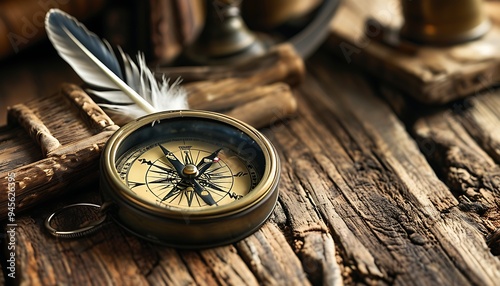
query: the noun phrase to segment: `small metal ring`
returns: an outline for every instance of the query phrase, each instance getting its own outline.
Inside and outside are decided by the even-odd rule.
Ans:
[[[68,209],[82,206],[98,208],[102,210],[104,209],[105,205],[101,206],[96,204],[88,203],[76,203],[74,204],[67,205],[57,210],[48,217],[45,221],[45,226],[48,231],[52,235],[56,237],[67,238],[76,238],[84,236],[92,233],[99,229],[103,224],[107,217],[105,213],[101,212],[102,217],[100,219],[93,222],[89,222],[89,225],[78,229],[73,230],[65,231],[58,230],[52,227],[51,223],[54,217],[64,211],[68,210]]]

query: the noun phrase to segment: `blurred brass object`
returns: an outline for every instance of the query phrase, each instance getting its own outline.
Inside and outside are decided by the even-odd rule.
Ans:
[[[240,61],[264,54],[270,45],[264,40],[256,34],[249,30],[240,15],[240,8],[241,0],[206,0],[206,17],[204,27],[200,35],[197,39],[186,51],[184,55],[188,60],[195,64],[212,65],[232,63]]]
[[[251,2],[255,0],[205,0],[206,6],[206,18],[203,30],[195,42],[186,49],[180,62],[198,65],[224,65],[241,63],[267,53],[271,47],[282,41],[286,41],[292,45],[300,56],[305,58],[315,51],[328,35],[330,30],[330,22],[339,5],[340,0],[315,0],[320,2],[313,13],[307,13],[308,20],[300,24],[292,35],[288,34],[283,38],[279,39],[279,37],[253,32],[249,29],[240,15],[240,9],[242,3]],[[280,7],[284,10],[287,5],[291,5],[297,1],[289,0]],[[293,24],[297,24],[301,20],[297,19]],[[278,5],[272,9],[280,9]],[[303,1],[306,3],[314,0]]]
[[[265,0],[247,0],[242,3],[242,14],[248,24],[252,27],[259,29],[263,29],[267,30],[275,28],[287,22],[299,20],[307,15],[315,9],[321,4],[322,0],[271,0],[273,1]]]
[[[490,22],[485,14],[482,0],[401,0],[403,16],[405,21],[400,33],[402,37],[419,43],[435,45],[444,45],[460,43],[476,39],[485,34],[490,29]]]

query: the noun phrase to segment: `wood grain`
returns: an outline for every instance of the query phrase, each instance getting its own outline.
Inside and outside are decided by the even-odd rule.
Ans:
[[[18,257],[20,275],[17,282],[21,284],[66,284],[175,285],[434,285],[496,285],[500,279],[500,262],[490,245],[495,245],[499,192],[496,183],[498,164],[494,156],[497,93],[475,97],[450,111],[451,106],[430,110],[406,102],[407,98],[326,55],[316,55],[310,62],[306,80],[293,90],[297,100],[298,114],[294,118],[277,120],[261,131],[273,142],[279,153],[282,163],[279,200],[272,216],[258,231],[235,244],[203,250],[178,250],[152,244],[130,234],[111,221],[95,234],[72,240],[53,238],[43,230],[43,220],[55,209],[73,202],[100,202],[97,181],[93,180],[87,191],[69,195],[41,205],[17,218]],[[81,209],[74,217],[88,217],[88,213]],[[380,97],[388,89],[393,91],[392,96]]]
[[[263,85],[280,81],[293,85],[298,84],[302,81],[305,72],[304,67],[303,59],[299,56],[292,45],[286,43],[275,46],[266,53],[253,59],[234,64],[235,65],[209,66],[166,67],[159,67],[155,69],[156,75],[159,77],[166,76],[172,78],[180,77],[186,82],[193,83],[193,87],[188,89],[196,89],[196,86],[210,84],[216,81],[232,78],[247,78],[256,85]]]
[[[443,104],[475,93],[497,83],[500,78],[499,70],[500,60],[497,44],[500,38],[499,14],[495,12],[499,9],[500,3],[493,1],[484,1],[485,9],[493,24],[491,30],[483,37],[478,40],[466,43],[448,46],[418,45],[400,38],[399,31],[403,21],[399,2],[395,0],[387,1],[377,0],[368,2],[360,0],[342,2],[331,24],[331,36],[328,44],[331,50],[339,56],[343,62],[351,63],[402,90],[409,95],[426,104]]]
[[[411,125],[416,140],[422,152],[433,166],[436,172],[449,187],[460,203],[458,207],[469,216],[478,230],[483,234],[492,253],[496,255],[500,255],[500,241],[498,237],[500,230],[500,192],[500,170],[497,150],[494,146],[498,146],[497,130],[494,126],[500,122],[498,116],[495,111],[500,97],[498,90],[490,89],[488,92],[456,102],[445,108],[440,108],[427,115],[418,117]],[[411,108],[412,103],[406,99],[404,95],[390,88],[383,87],[382,94],[397,104],[396,110],[416,113],[415,108]]]
[[[63,85],[60,93],[47,97],[29,101],[25,104],[19,104],[12,107],[9,111],[9,125],[3,129],[7,132],[3,135],[7,140],[1,142],[0,146],[2,151],[1,159],[5,162],[0,170],[0,178],[4,178],[0,183],[0,219],[6,219],[8,210],[8,174],[13,174],[15,182],[16,213],[20,213],[29,209],[38,204],[64,192],[70,185],[74,189],[85,185],[97,177],[98,169],[98,161],[101,151],[108,139],[118,127],[77,85]],[[20,133],[21,145],[17,144],[18,138],[12,137]],[[38,149],[34,156],[26,155],[34,149]],[[23,140],[27,136],[33,140]]]
[[[325,142],[317,147],[316,161],[321,162],[331,158],[334,164],[319,168],[327,171],[335,183],[336,192],[321,192],[321,196],[328,194],[329,201],[336,199],[339,203],[333,205],[336,212],[352,210],[350,214],[339,213],[341,217],[353,218],[343,222],[360,235],[356,235],[372,257],[377,257],[376,269],[369,259],[365,262],[369,267],[354,267],[365,271],[362,277],[375,277],[368,269],[379,270],[380,280],[397,284],[418,279],[419,283],[437,283],[452,284],[457,282],[494,285],[498,278],[499,261],[488,251],[485,238],[476,225],[471,225],[467,214],[459,210],[457,200],[445,185],[440,181],[406,132],[403,126],[382,101],[370,94],[370,86],[351,73],[330,71],[326,72],[319,71],[314,74],[320,81],[325,91],[318,90],[314,97],[310,91],[308,99],[314,98],[316,108],[310,120],[319,115],[325,124],[324,130],[307,134],[324,134],[327,130],[336,135],[340,142],[309,139],[307,143]],[[419,261],[431,261],[437,268],[427,268]],[[334,102],[326,96],[325,90],[336,95]],[[342,88],[331,82],[330,77],[342,82]],[[319,197],[315,200],[319,206],[327,205]],[[321,209],[327,218],[332,208]],[[397,274],[392,271],[397,267],[393,263],[402,265]],[[342,149],[346,154],[339,159]],[[311,184],[317,191],[318,184]],[[478,264],[483,265],[484,269],[478,269]],[[326,67],[318,64],[312,67]]]

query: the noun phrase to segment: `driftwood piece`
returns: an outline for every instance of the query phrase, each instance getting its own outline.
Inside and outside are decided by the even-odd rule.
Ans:
[[[281,84],[276,84],[265,88],[270,92],[255,100],[239,105],[225,113],[228,115],[241,120],[257,128],[265,127],[284,120],[289,117],[295,114],[297,107],[296,99],[295,98],[288,86]]]
[[[74,240],[55,239],[42,231],[43,220],[49,212],[46,208],[35,210],[18,219],[17,235],[19,244],[20,284],[103,284],[144,285],[148,284],[251,285],[353,285],[357,284],[434,285],[496,285],[500,279],[500,261],[490,251],[486,243],[485,228],[470,211],[464,209],[461,198],[440,180],[417,145],[420,139],[413,140],[396,114],[373,90],[371,83],[357,73],[325,57],[318,57],[308,69],[312,72],[296,92],[299,105],[298,116],[292,120],[276,123],[262,130],[276,147],[283,163],[279,202],[270,220],[254,234],[233,245],[197,251],[180,251],[154,245],[130,235],[114,223],[108,224],[94,235]],[[99,194],[94,192],[63,199],[50,205],[49,210],[76,201],[98,201]],[[492,203],[498,199],[498,193],[491,192]],[[491,159],[484,167],[488,169],[495,166]],[[472,143],[464,140],[462,147]]]
[[[279,83],[263,86],[251,86],[244,82],[239,85],[220,86],[213,94],[209,90],[205,93],[199,90],[195,93],[190,93],[188,99],[190,108],[202,110],[214,111],[226,114],[243,121],[256,128],[263,128],[278,121],[282,121],[294,115],[297,109],[296,100],[289,86],[283,83]],[[128,123],[132,118],[114,113],[110,109],[107,112],[113,120],[120,126]],[[211,90],[211,86],[207,85],[206,89]]]
[[[159,67],[154,70],[158,77],[166,76],[172,78],[180,77],[186,82],[191,82],[195,81],[194,86],[209,84],[217,80],[221,80],[231,78],[244,78],[256,85],[264,85],[280,81],[287,83],[291,85],[296,85],[302,81],[305,72],[303,60],[300,56],[290,44],[282,44],[274,47],[267,53],[254,59],[233,65],[215,66],[170,67]]]
[[[72,85],[64,85],[60,93],[54,96],[33,100],[25,104],[16,105],[9,110],[9,122],[10,128],[5,128],[7,132],[6,137],[20,134],[22,145],[15,144],[17,137],[1,142],[0,146],[3,164],[0,170],[0,178],[4,178],[0,183],[0,218],[5,219],[7,215],[9,176],[14,178],[15,183],[16,213],[21,212],[56,195],[66,191],[69,186],[74,189],[84,185],[97,176],[99,154],[109,136],[118,128],[111,120],[79,87]],[[40,150],[42,156],[25,156],[31,160],[22,158],[34,148]],[[26,137],[16,125],[20,126],[34,140],[21,139]],[[22,151],[18,149],[30,146]]]
[[[234,79],[231,84],[219,84],[216,82],[211,85],[206,85],[206,90],[192,89],[188,86],[188,105],[194,109],[201,109],[217,111],[229,110],[259,99],[266,97],[277,97],[278,102],[280,94],[285,93],[290,93],[290,88],[287,84],[280,82],[268,85],[256,86],[251,85],[242,80]]]
[[[499,69],[500,63],[500,55],[497,43],[500,39],[500,28],[499,13],[500,3],[491,1],[485,1],[485,8],[493,24],[491,30],[481,39],[467,43],[444,47],[437,47],[418,45],[400,39],[398,33],[402,20],[399,1],[394,0],[388,1],[379,0],[367,2],[360,0],[343,2],[331,24],[331,35],[328,41],[329,47],[345,62],[354,64],[368,71],[377,77],[386,81],[422,102],[429,104],[442,104],[477,92],[497,83],[500,79]]]
[[[40,147],[45,157],[48,153],[53,151],[61,146],[60,142],[54,137],[40,119],[27,107],[23,104],[19,104],[9,109],[9,113],[12,118],[17,118],[18,122],[23,128],[27,130],[30,136]]]
[[[290,85],[296,85],[303,81],[305,71],[304,62],[291,45],[283,44],[275,47],[267,53],[259,58],[232,66],[175,67],[161,68],[155,69],[159,78],[166,76],[170,78],[180,77],[188,83],[182,84],[188,94],[188,102],[191,109],[215,111],[228,114],[246,122],[257,128],[265,127],[274,122],[282,120],[293,115],[296,111],[296,102],[290,90]],[[118,125],[123,125],[131,119],[117,115],[110,111],[110,115]]]

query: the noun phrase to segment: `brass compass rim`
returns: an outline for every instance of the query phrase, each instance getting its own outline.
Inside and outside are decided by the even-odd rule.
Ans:
[[[182,110],[178,111],[166,111],[144,116],[125,125],[112,135],[104,149],[101,161],[101,167],[103,170],[103,180],[107,192],[122,203],[126,203],[130,207],[135,208],[153,215],[169,219],[183,219],[180,215],[184,216],[188,213],[191,220],[200,220],[213,219],[230,216],[243,212],[259,204],[262,199],[268,197],[268,193],[275,191],[279,178],[279,159],[274,148],[267,139],[255,129],[247,124],[228,116],[214,112],[194,110]],[[181,117],[188,117],[212,120],[221,122],[242,131],[258,144],[262,151],[265,159],[266,164],[260,181],[249,193],[239,200],[225,205],[202,208],[198,209],[194,208],[177,207],[172,205],[162,206],[158,206],[133,195],[128,191],[128,187],[119,176],[115,163],[118,158],[116,155],[118,149],[131,134],[140,128],[159,120],[165,120]]]

